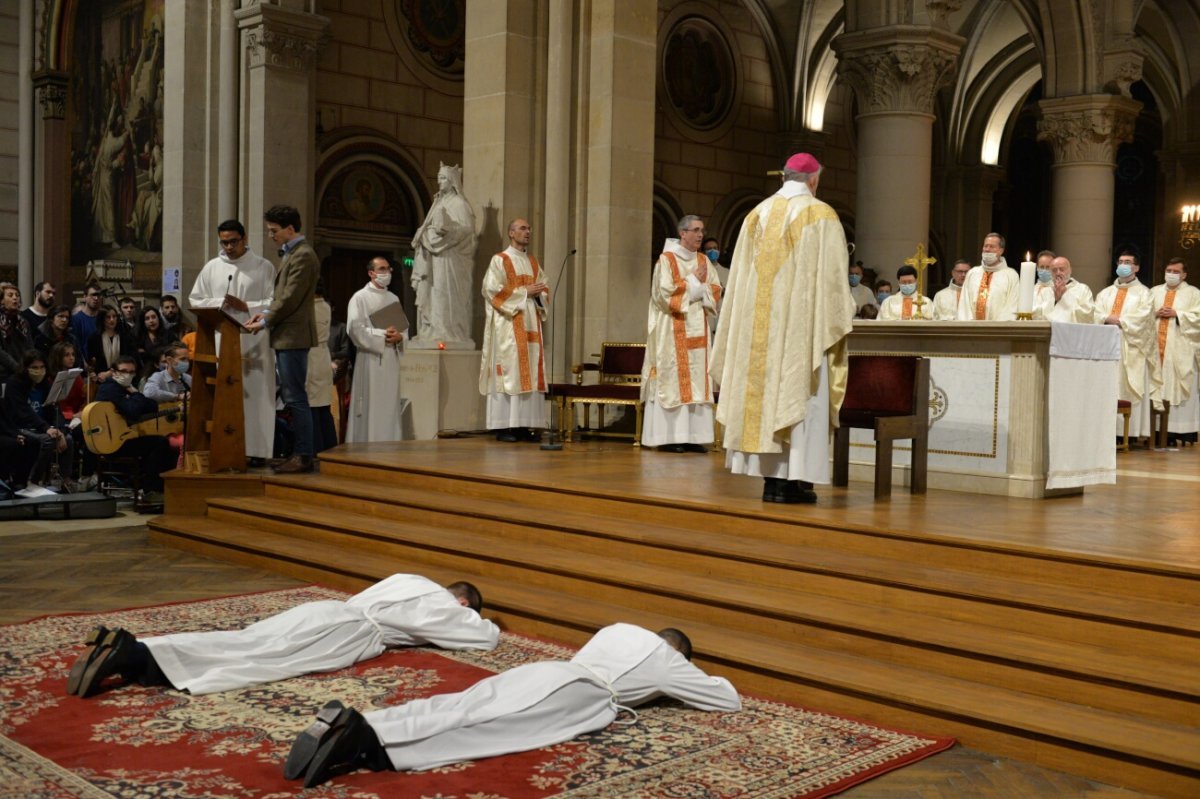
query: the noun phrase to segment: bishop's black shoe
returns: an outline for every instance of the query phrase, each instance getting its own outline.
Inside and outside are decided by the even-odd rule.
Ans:
[[[776,478],[768,477],[764,477],[764,487],[762,497],[762,502],[783,502],[783,485],[786,481]]]
[[[812,483],[803,481],[792,481],[780,480],[782,486],[780,492],[781,498],[775,501],[791,504],[815,504],[817,500],[817,495],[813,489]]]
[[[497,441],[509,443],[515,443],[519,440],[516,428],[506,428],[498,431],[495,437]]]

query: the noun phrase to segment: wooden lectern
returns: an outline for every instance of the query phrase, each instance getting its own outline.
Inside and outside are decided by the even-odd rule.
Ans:
[[[189,454],[207,452],[207,472],[246,472],[242,368],[240,340],[241,328],[219,308],[192,309],[198,321],[195,342],[193,379],[185,445]],[[220,333],[220,352],[216,345]],[[192,457],[184,459],[190,465]]]

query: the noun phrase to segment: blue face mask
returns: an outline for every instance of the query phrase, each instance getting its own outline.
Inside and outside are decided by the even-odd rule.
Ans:
[[[1050,270],[1045,270],[1039,269],[1037,272],[1037,278],[1039,283],[1047,284],[1052,281],[1052,274]]]
[[[718,262],[720,257],[720,251],[714,248],[706,251],[705,254],[710,261],[714,262]]]
[[[883,292],[879,292],[877,295],[877,299],[880,304],[887,300],[890,294]]]
[[[1133,265],[1123,263],[1117,265],[1116,272],[1117,276],[1121,278],[1127,278],[1133,274]]]
[[[915,294],[917,286],[914,282],[909,284],[902,284],[898,287],[901,293],[906,296],[910,296]]]
[[[175,371],[179,374],[187,374],[190,368],[190,362],[186,359],[182,359],[175,364]]]
[[[849,283],[851,287],[856,287],[860,284],[861,280],[861,275],[853,274],[849,274]]]

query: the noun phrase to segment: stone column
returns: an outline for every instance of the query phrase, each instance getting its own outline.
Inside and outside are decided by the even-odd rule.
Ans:
[[[935,199],[934,207],[940,209],[939,218],[944,220],[951,237],[945,242],[946,250],[943,261],[937,265],[937,272],[943,283],[948,282],[954,259],[966,258],[973,264],[978,263],[983,237],[991,231],[994,195],[1004,177],[1004,170],[995,166],[983,164],[956,167],[946,172],[944,197]]]
[[[918,243],[927,243],[929,231],[933,106],[936,92],[952,78],[964,39],[939,28],[893,25],[843,34],[832,42],[839,59],[837,72],[853,87],[858,101],[857,158],[856,257],[879,270],[882,277],[889,278],[915,250]]]
[[[18,124],[17,207],[18,211],[17,246],[18,284],[24,298],[31,298],[35,275],[34,262],[34,183],[33,178],[34,148],[33,140],[34,100],[31,72],[34,55],[33,33],[34,17],[34,0],[21,0],[19,11],[19,51],[17,107],[20,118]]]
[[[1050,247],[1071,260],[1075,278],[1097,290],[1109,281],[1112,269],[1112,235],[1115,155],[1119,143],[1132,140],[1135,120],[1142,104],[1129,98],[1105,94],[1046,99],[1039,102],[1042,118],[1038,124],[1038,140],[1050,142],[1054,157],[1052,172],[1052,211]]]
[[[295,206],[301,214],[303,234],[310,236],[314,222],[315,124],[315,70],[318,54],[327,39],[328,19],[319,15],[263,2],[240,9],[234,13],[241,33],[244,66],[239,133],[242,146],[239,162],[245,166],[241,174],[240,205],[251,246],[260,254],[277,261],[275,246],[265,242],[265,228],[261,214],[275,203]]]
[[[69,76],[65,73],[52,70],[40,70],[31,75],[40,113],[35,132],[35,202],[37,207],[35,229],[37,244],[38,274],[61,290],[68,278],[66,267],[70,258],[70,217],[71,201],[69,175],[70,162],[69,133],[65,117]]]
[[[241,74],[238,41],[238,24],[235,14],[237,0],[222,0],[219,12],[219,56],[218,60],[219,92],[217,159],[217,197],[216,214],[220,221],[238,216],[238,120],[239,78]]]

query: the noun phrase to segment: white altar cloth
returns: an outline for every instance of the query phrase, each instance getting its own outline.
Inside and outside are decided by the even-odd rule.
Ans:
[[[1046,488],[1050,490],[1116,482],[1116,450],[1111,432],[1111,420],[1116,408],[1118,376],[1121,350],[1120,332],[1116,326],[1051,322],[1051,333],[1047,420],[1049,452]]]

